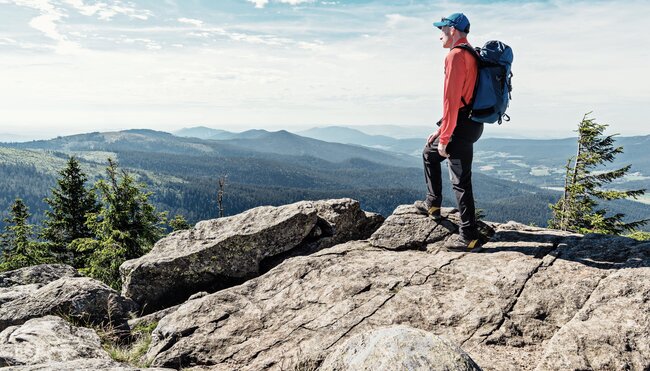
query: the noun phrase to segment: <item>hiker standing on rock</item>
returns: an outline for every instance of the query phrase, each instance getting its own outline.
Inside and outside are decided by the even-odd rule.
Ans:
[[[455,13],[432,24],[441,30],[442,47],[450,50],[445,59],[445,69],[443,107],[443,117],[437,124],[440,128],[429,136],[423,152],[424,170],[427,187],[427,198],[423,201],[416,201],[415,205],[418,210],[438,221],[442,218],[440,211],[442,201],[441,162],[447,159],[461,220],[459,235],[453,234],[445,243],[446,248],[464,249],[477,247],[479,235],[476,224],[474,199],[472,190],[471,171],[473,156],[473,145],[482,135],[484,124],[470,120],[471,109],[468,103],[472,101],[478,71],[477,60],[470,52],[457,46],[469,44],[467,37],[470,27],[469,19],[462,13]]]

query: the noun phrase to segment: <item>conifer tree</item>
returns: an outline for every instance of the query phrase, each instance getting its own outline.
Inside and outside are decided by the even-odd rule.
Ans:
[[[96,240],[86,238],[75,241],[73,245],[80,254],[85,253],[89,255],[85,264],[85,272],[117,289],[121,286],[119,267],[124,261],[140,257],[150,250],[153,245],[163,234],[162,224],[166,218],[164,213],[158,213],[155,208],[149,201],[150,193],[144,191],[144,185],[137,184],[131,175],[123,171],[119,173],[117,164],[114,160],[108,159],[109,164],[106,170],[107,178],[98,181],[95,186],[99,193],[102,206],[98,212],[88,214],[87,225],[94,233]]]
[[[4,219],[5,225],[4,232],[1,237],[3,249],[0,259],[0,271],[12,270],[33,265],[52,262],[49,252],[41,245],[33,241],[33,225],[29,224],[28,220],[30,216],[28,208],[19,197],[11,206],[9,216]]]
[[[74,253],[67,247],[74,239],[92,237],[93,233],[86,224],[86,214],[99,212],[99,207],[95,193],[91,190],[86,189],[85,184],[88,176],[81,170],[78,160],[74,157],[70,157],[65,168],[58,172],[60,176],[57,180],[57,187],[51,189],[51,197],[44,199],[51,209],[45,212],[44,228],[41,234],[42,238],[51,244],[53,250],[61,257],[67,255],[66,259],[59,259],[67,263],[74,261]]]
[[[645,193],[645,189],[623,191],[602,188],[607,184],[624,176],[630,170],[631,164],[615,170],[602,170],[603,165],[613,162],[616,155],[623,152],[623,147],[614,147],[614,135],[604,136],[603,132],[609,125],[596,123],[587,112],[578,126],[578,149],[575,157],[570,158],[566,166],[566,177],[563,197],[554,205],[550,206],[553,212],[553,218],[549,223],[549,227],[559,229],[587,233],[592,232],[608,234],[620,234],[626,231],[632,231],[648,222],[648,219],[626,223],[622,220],[625,215],[621,213],[607,216],[607,209],[596,209],[598,205],[597,200],[613,200],[631,198],[637,198]]]
[[[168,224],[172,229],[174,231],[189,229],[191,228],[191,227],[187,221],[182,215],[178,214],[174,216],[174,218],[170,220]]]

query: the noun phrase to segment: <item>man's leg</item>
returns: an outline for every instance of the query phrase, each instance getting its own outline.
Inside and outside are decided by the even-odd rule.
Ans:
[[[471,169],[473,157],[473,143],[456,138],[452,141],[453,145],[449,150],[450,155],[449,162],[449,169],[453,187],[456,198],[461,220],[460,231],[461,236],[468,240],[473,240],[478,238],[478,231],[476,226],[475,211],[475,207],[471,177],[472,173]]]
[[[428,205],[426,206],[440,208],[442,203],[442,189],[441,168],[440,164],[445,158],[439,155],[437,150],[438,140],[435,140],[433,143],[425,146],[423,151],[424,173],[427,186],[427,196],[425,201]]]

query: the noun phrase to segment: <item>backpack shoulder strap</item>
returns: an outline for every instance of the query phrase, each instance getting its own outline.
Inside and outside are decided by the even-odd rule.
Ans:
[[[473,56],[474,56],[477,61],[477,67],[481,67],[481,58],[479,54],[480,48],[475,48],[468,44],[465,43],[454,46],[452,49],[459,48],[467,51]],[[461,95],[461,100],[465,107],[471,106],[475,97],[478,86],[479,75],[477,72],[477,81],[476,81],[473,93],[472,98],[468,104],[465,100]]]
[[[472,55],[479,61],[480,61],[480,58],[479,51],[470,45],[465,43],[461,44],[460,44],[452,48],[453,49],[457,48],[462,49],[467,51]]]

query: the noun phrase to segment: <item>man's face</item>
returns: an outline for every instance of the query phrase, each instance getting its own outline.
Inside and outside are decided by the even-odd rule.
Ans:
[[[451,48],[452,44],[452,28],[447,26],[441,28],[441,34],[440,39],[442,42],[442,47],[445,48]]]

